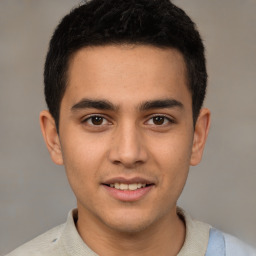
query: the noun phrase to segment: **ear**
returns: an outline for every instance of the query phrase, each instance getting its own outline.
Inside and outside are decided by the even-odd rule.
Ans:
[[[63,159],[62,155],[61,146],[58,133],[56,127],[55,121],[51,114],[49,113],[50,112],[45,110],[40,113],[40,124],[42,133],[47,147],[53,162],[58,165],[62,165],[63,163]]]
[[[196,165],[200,163],[203,153],[204,148],[207,138],[210,126],[210,111],[206,108],[202,108],[204,109],[201,109],[200,113],[196,122],[194,133],[193,144],[191,157],[190,162],[191,165]]]

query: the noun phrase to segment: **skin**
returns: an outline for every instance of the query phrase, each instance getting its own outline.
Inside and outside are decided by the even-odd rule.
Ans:
[[[54,120],[48,111],[41,112],[40,116],[41,128],[52,159],[56,164],[65,166],[67,177],[77,199],[78,215],[77,229],[83,239],[92,250],[101,255],[177,255],[184,242],[185,236],[185,225],[176,213],[176,203],[181,193],[186,181],[190,165],[197,165],[201,159],[210,124],[210,113],[208,109],[202,109],[194,128],[192,116],[192,98],[187,86],[185,63],[183,57],[176,49],[161,49],[151,46],[134,46],[130,45],[114,46],[109,45],[80,49],[70,61],[68,77],[68,85],[61,103],[60,113],[59,134],[57,133]],[[138,200],[127,202],[112,197],[106,190],[103,183],[115,177],[124,177],[128,179],[138,177],[150,180],[153,184],[149,192]],[[103,101],[112,105],[109,109],[88,105],[88,98],[90,102]],[[148,104],[156,101],[161,102],[160,106],[155,104]],[[175,104],[163,105],[167,100]]]

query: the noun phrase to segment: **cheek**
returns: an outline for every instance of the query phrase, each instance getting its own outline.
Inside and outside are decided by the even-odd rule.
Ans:
[[[161,138],[161,140],[158,140],[158,144],[156,148],[155,141],[151,141],[151,149],[152,155],[156,156],[156,161],[157,161],[159,165],[163,165],[167,168],[173,168],[175,167],[182,170],[183,169],[189,165],[192,149],[192,142],[193,144],[192,136],[188,136],[187,134],[181,133],[177,135],[171,135]]]
[[[156,164],[158,169],[161,170],[161,178],[160,183],[162,183],[165,188],[170,189],[170,193],[180,193],[185,183],[187,177],[190,164],[191,151],[192,147],[192,140],[190,136],[185,136],[181,134],[178,136],[170,136],[162,141],[160,146],[152,152],[153,160]]]
[[[73,136],[71,137],[65,136],[65,138],[62,142],[62,151],[64,163],[66,170],[67,176],[71,186],[76,189],[85,189],[90,186],[90,184],[97,182],[98,172],[103,161],[104,155],[105,150],[103,146],[102,140],[94,138],[94,136],[86,136],[86,134],[73,132]]]

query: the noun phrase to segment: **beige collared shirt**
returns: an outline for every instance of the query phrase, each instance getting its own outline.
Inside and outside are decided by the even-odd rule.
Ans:
[[[6,256],[75,256],[96,256],[97,254],[92,251],[84,242],[80,236],[77,230],[75,225],[75,221],[77,218],[77,210],[75,209],[70,211],[68,215],[67,222],[54,228],[39,236],[27,243],[19,247],[15,250]],[[182,210],[178,207],[178,213],[184,220],[186,224],[186,236],[184,244],[178,256],[204,256],[206,252],[209,238],[210,225],[194,220],[189,216]]]

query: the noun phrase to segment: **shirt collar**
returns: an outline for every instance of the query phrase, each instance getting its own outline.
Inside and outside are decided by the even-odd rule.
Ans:
[[[204,256],[206,252],[209,238],[209,233],[211,226],[207,224],[194,220],[183,210],[181,208],[177,208],[177,212],[180,218],[184,220],[186,227],[186,235],[184,244],[177,256]],[[82,239],[79,234],[76,228],[76,223],[78,214],[77,209],[74,209],[69,212],[67,220],[65,224],[63,232],[60,239],[60,242],[68,255],[85,256],[97,256],[97,254],[90,249]]]

